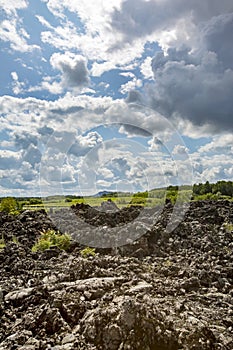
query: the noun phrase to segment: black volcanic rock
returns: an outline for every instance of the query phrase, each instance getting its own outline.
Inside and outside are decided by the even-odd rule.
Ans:
[[[183,219],[171,233],[165,229],[174,208],[168,203],[159,214],[159,209],[124,208],[115,212],[104,212],[86,205],[78,205],[69,210],[60,210],[48,216],[44,211],[32,212],[25,212],[17,216],[12,216],[0,213],[1,233],[5,236],[6,246],[0,252],[0,350],[16,349],[23,350],[75,350],[147,350],[231,350],[233,346],[233,254],[232,227],[233,203],[226,201],[192,202]],[[127,244],[118,248],[98,249],[95,256],[84,258],[79,253],[83,247],[77,240],[68,253],[55,248],[41,253],[33,253],[30,248],[43,229],[55,228],[58,220],[65,231],[74,234],[77,227],[85,227],[84,223],[91,224],[99,238],[103,233],[111,235],[118,230],[129,236]],[[134,242],[133,229],[142,234]],[[12,242],[12,237],[17,237],[16,243]],[[74,214],[77,222],[72,221]]]

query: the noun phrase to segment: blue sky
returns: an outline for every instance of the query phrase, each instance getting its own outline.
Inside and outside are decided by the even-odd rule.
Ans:
[[[233,124],[232,120],[233,106],[233,49],[232,42],[233,20],[233,4],[231,0],[216,1],[186,0],[63,0],[16,0],[12,2],[0,1],[0,49],[1,64],[0,95],[0,191],[1,195],[28,196],[59,193],[89,194],[104,190],[124,190],[137,191],[173,184],[182,184],[233,179]]]

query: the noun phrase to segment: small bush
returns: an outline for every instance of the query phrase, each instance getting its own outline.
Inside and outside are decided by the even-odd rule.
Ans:
[[[135,205],[135,206],[139,205],[144,206],[146,203],[147,199],[143,197],[133,197],[129,204],[130,205]]]
[[[36,244],[32,247],[32,251],[34,252],[39,251],[43,251],[50,248],[52,246],[57,246],[59,249],[64,250],[68,250],[70,246],[70,236],[67,234],[60,234],[60,233],[53,230],[49,230],[41,233],[41,237],[38,240]]]
[[[80,251],[80,253],[83,258],[87,258],[89,256],[95,256],[96,252],[95,254],[95,249],[93,248],[88,247],[84,248],[84,249]]]
[[[72,199],[71,198],[67,198],[66,197],[65,202],[70,203],[72,202]]]
[[[233,230],[233,224],[231,223],[224,223],[224,227],[227,232],[232,232]]]
[[[6,197],[1,200],[0,209],[1,211],[12,214],[18,214],[18,204],[16,200],[14,198],[10,197]]]
[[[70,236],[66,234],[62,234],[64,235],[58,235],[57,238],[56,244],[61,250],[65,250],[65,251],[69,249],[70,245]]]
[[[51,246],[51,242],[43,239],[40,239],[32,248],[32,252],[43,251],[50,248]]]

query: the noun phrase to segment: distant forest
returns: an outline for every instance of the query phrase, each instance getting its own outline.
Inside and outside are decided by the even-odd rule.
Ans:
[[[207,180],[206,183],[202,184],[201,183],[197,184],[194,184],[193,189],[193,190],[194,195],[203,195],[211,193],[213,194],[225,196],[233,197],[233,182],[231,181],[219,181],[216,183],[209,183]]]

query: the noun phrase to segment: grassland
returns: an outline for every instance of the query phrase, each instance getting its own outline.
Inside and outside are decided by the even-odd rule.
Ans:
[[[179,191],[178,198],[176,192],[169,192],[164,189],[157,189],[143,194],[141,193],[129,195],[111,196],[113,195],[101,197],[90,196],[81,198],[73,198],[73,199],[61,196],[55,196],[42,200],[42,203],[38,204],[31,204],[23,203],[23,209],[28,209],[32,210],[41,209],[49,210],[51,208],[56,209],[62,208],[66,208],[77,203],[83,203],[88,204],[94,207],[100,206],[102,202],[111,199],[120,208],[130,205],[142,205],[148,207],[152,207],[158,205],[163,205],[166,198],[170,198],[173,202],[177,201],[181,202],[185,202],[190,200],[192,194],[192,190],[188,189],[183,189]]]
[[[49,196],[43,199],[39,197],[27,197],[17,198],[16,202],[17,204],[17,210],[26,209],[33,210],[44,209],[47,211],[51,208],[56,209],[69,207],[78,203],[84,203],[96,207],[100,206],[102,202],[111,199],[120,208],[130,205],[140,205],[148,207],[153,207],[159,205],[164,205],[167,198],[174,204],[188,202],[192,200],[214,200],[225,199],[233,201],[233,182],[219,181],[215,184],[211,184],[207,181],[205,184],[176,186],[169,186],[166,188],[159,188],[148,191],[135,193],[134,194],[127,192],[111,193],[104,191],[94,196],[88,196],[84,197],[73,195],[64,195],[66,196],[57,195]]]

